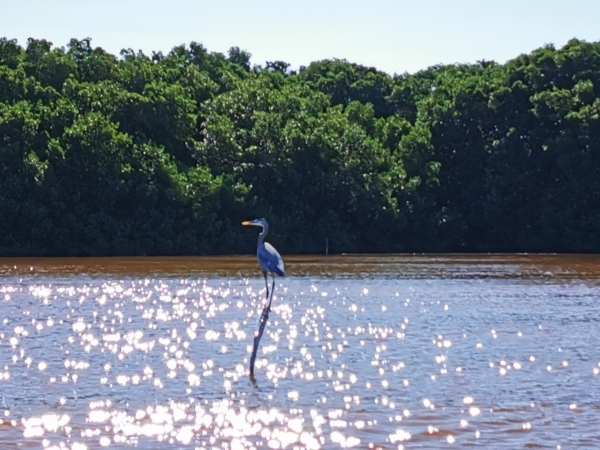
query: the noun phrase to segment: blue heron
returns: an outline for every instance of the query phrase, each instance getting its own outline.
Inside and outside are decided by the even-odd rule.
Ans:
[[[263,218],[250,221],[241,222],[243,226],[258,226],[262,227],[262,232],[258,235],[257,250],[257,258],[265,280],[267,293],[266,294],[268,300],[269,298],[269,289],[267,277],[267,273],[271,275],[273,280],[271,291],[274,291],[275,276],[283,277],[285,274],[284,264],[280,255],[273,246],[264,240],[268,232],[268,222]]]
[[[275,285],[275,276],[283,277],[285,274],[284,264],[280,255],[272,245],[263,241],[268,232],[268,224],[266,220],[261,218],[251,221],[244,221],[241,225],[248,226],[258,226],[262,227],[262,232],[258,235],[257,250],[257,257],[266,285],[266,297],[268,302],[263,309],[259,324],[259,329],[254,339],[254,345],[250,361],[250,376],[254,380],[254,364],[259,343],[269,316],[270,309]],[[268,274],[272,277],[271,294],[269,298]]]

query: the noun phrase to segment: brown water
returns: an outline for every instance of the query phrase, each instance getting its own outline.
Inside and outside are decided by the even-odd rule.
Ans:
[[[0,448],[210,448],[444,448],[451,447],[511,448],[600,448],[600,340],[598,286],[600,279],[600,257],[543,255],[349,256],[333,257],[284,257],[288,276],[277,281],[273,307],[256,363],[257,385],[251,383],[246,372],[253,339],[266,291],[254,258],[0,259],[2,312],[0,318]]]

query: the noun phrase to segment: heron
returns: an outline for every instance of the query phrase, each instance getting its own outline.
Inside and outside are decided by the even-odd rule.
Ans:
[[[280,255],[273,246],[264,240],[268,232],[268,222],[263,218],[254,220],[241,222],[245,226],[255,226],[262,227],[262,230],[258,237],[257,246],[257,257],[266,285],[266,298],[268,302],[263,309],[260,320],[258,332],[254,338],[254,345],[250,361],[250,377],[254,381],[254,365],[259,343],[264,331],[265,326],[268,319],[272,300],[275,286],[275,277],[285,277],[284,263]],[[268,275],[272,276],[272,285],[269,297],[269,292]]]

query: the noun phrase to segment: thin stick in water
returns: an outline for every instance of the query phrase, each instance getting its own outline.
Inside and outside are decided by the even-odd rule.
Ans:
[[[263,309],[260,319],[259,324],[259,328],[258,332],[254,338],[254,343],[252,352],[250,360],[250,375],[251,379],[255,380],[254,373],[254,366],[260,340],[261,339],[265,329],[266,323],[269,317],[271,303],[273,295],[273,292],[271,292],[271,296],[269,302]]]

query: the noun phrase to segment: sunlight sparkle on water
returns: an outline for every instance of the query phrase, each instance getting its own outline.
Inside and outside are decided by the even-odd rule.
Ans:
[[[422,266],[406,278],[404,266],[382,278],[383,263],[370,275],[334,277],[293,275],[277,281],[272,308],[256,361],[256,386],[248,380],[248,362],[266,291],[259,274],[246,279],[234,271],[225,276],[169,276],[47,275],[27,269],[27,275],[8,276],[0,290],[4,308],[0,341],[6,354],[0,370],[6,438],[48,448],[222,448],[227,445],[238,448],[402,448],[414,444],[434,448],[467,445],[492,446],[495,441],[511,441],[515,446],[579,444],[564,430],[573,429],[591,442],[600,442],[594,427],[594,385],[600,373],[598,344],[589,323],[579,319],[589,316],[594,292],[584,284],[522,284],[521,279],[463,278],[470,268],[456,272],[461,277],[423,277]],[[543,417],[554,417],[556,442],[549,438]],[[569,386],[567,400],[556,401],[556,386]],[[563,295],[578,296],[575,302],[566,303]],[[532,401],[522,395],[531,391]]]

